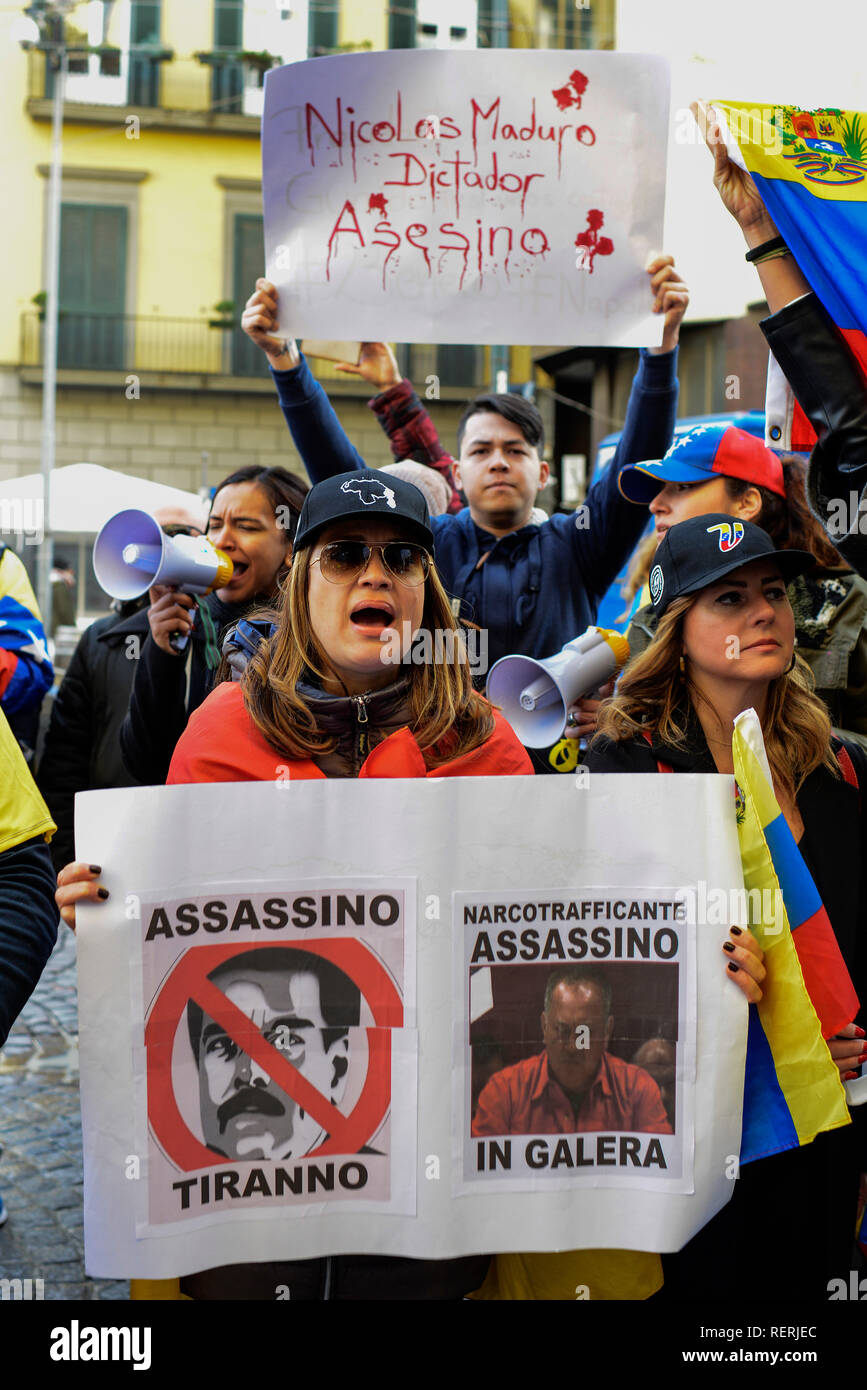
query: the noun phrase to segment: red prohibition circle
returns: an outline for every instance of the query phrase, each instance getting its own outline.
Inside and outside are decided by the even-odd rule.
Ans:
[[[355,982],[371,1009],[375,1025],[368,1028],[368,1067],[363,1089],[351,1113],[345,1116],[263,1037],[245,1040],[244,1049],[296,1103],[303,1104],[321,1123],[320,1114],[329,1121],[323,1127],[330,1136],[306,1157],[358,1153],[383,1121],[391,1100],[391,1028],[403,1025],[403,1010],[400,996],[388,972],[367,947],[353,939],[285,943],[285,948],[304,951],[328,959]],[[231,1033],[233,1026],[249,1028],[249,1019],[206,977],[233,956],[261,949],[275,949],[275,942],[261,943],[192,947],[179,959],[156,998],[145,1028],[149,1126],[167,1155],[183,1172],[227,1163],[226,1158],[213,1152],[198,1139],[181,1115],[173,1090],[172,1057],[177,1027],[190,999]]]

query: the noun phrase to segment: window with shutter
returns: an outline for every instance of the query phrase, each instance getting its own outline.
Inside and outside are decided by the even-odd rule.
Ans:
[[[338,0],[310,0],[308,14],[308,53],[310,57],[323,56],[334,52],[338,45],[338,23],[339,17]]]
[[[227,59],[212,66],[211,100],[213,109],[221,114],[240,114],[243,110],[244,70],[241,61]],[[243,50],[243,0],[215,0],[214,13],[214,51],[219,54],[221,50],[238,53]]]
[[[127,207],[64,203],[61,210],[61,249],[58,339],[58,366],[68,367],[121,370],[125,364],[125,308],[128,214]]]
[[[152,107],[159,105],[159,77],[160,67],[142,48],[159,49],[161,42],[161,0],[131,0],[130,47],[128,101],[130,105]]]
[[[256,280],[262,273],[264,258],[263,217],[255,214],[236,213],[232,219],[233,235],[233,300],[235,305],[234,316],[236,323],[240,320],[241,309],[252,291]],[[232,375],[245,376],[267,376],[267,366],[264,355],[237,325],[232,331],[231,358]]]
[[[416,47],[417,21],[417,5],[416,0],[400,0],[400,3],[393,5],[389,10],[389,27],[388,44],[390,49],[412,48]]]

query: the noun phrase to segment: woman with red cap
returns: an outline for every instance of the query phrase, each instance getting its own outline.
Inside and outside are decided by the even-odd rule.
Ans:
[[[807,506],[805,487],[806,465],[798,455],[777,455],[751,434],[723,421],[699,425],[677,438],[663,459],[633,465],[622,472],[618,484],[628,500],[650,505],[658,542],[679,522],[715,511],[762,526],[779,550],[799,549],[812,556],[812,564],[788,583],[788,596],[795,616],[795,647],[813,673],[817,693],[828,708],[833,725],[867,748],[867,583],[849,568]],[[645,649],[655,632],[656,618],[650,602],[636,612],[627,635],[633,657]]]

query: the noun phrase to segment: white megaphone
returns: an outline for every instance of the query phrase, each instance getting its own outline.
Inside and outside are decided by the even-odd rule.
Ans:
[[[629,657],[629,646],[625,637],[616,631],[590,627],[585,633],[569,642],[554,656],[540,660],[521,655],[506,656],[496,662],[489,673],[486,694],[491,703],[499,707],[524,746],[532,748],[550,747],[562,737],[566,727],[568,709],[576,701],[605,683],[624,666]]]
[[[114,515],[104,524],[96,538],[93,550],[93,569],[100,586],[113,598],[128,600],[142,596],[154,584],[173,586],[189,594],[201,596],[225,585],[233,575],[233,561],[203,536],[165,535],[154,517],[143,510],[127,509]],[[181,653],[187,646],[189,634],[174,633],[170,638],[171,647]]]
[[[126,601],[139,597],[154,585],[174,586],[189,594],[201,596],[225,585],[233,573],[232,560],[203,536],[166,536],[153,516],[143,510],[128,509],[115,514],[105,523],[96,538],[93,550],[93,569],[100,586],[112,597]]]

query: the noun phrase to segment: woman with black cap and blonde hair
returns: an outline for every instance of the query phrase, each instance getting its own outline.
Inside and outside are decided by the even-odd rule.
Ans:
[[[827,709],[813,692],[810,671],[794,652],[795,624],[785,585],[813,563],[809,553],[775,549],[768,535],[756,525],[719,513],[693,517],[669,528],[659,547],[649,583],[657,623],[655,638],[623,673],[616,697],[603,705],[586,763],[592,773],[733,773],[732,738],[735,718],[751,707],[759,716],[776,798],[819,893],[857,993],[867,998],[867,831],[860,801],[867,784],[867,761],[859,747],[832,738]],[[666,1297],[716,1298],[793,1296],[827,1298],[827,1281],[848,1271],[856,1213],[859,1170],[867,1165],[863,1116],[855,1111],[853,1125],[818,1135],[811,1144],[745,1165],[730,1203],[677,1256],[663,1257]],[[864,1031],[852,1020],[828,1046],[845,1080],[865,1061]],[[744,970],[743,932],[736,927],[725,946],[734,976]],[[762,1222],[763,1242],[754,1240],[757,1213]]]

